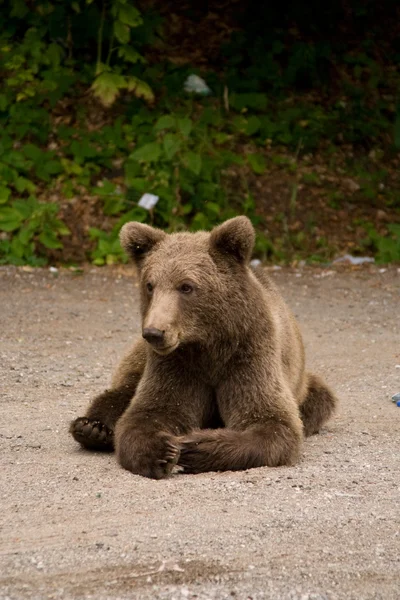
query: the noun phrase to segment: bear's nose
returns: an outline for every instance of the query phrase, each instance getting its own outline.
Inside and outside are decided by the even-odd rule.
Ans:
[[[142,333],[142,337],[148,342],[153,345],[160,345],[164,340],[164,334],[165,332],[156,328],[150,327],[148,328],[144,328]]]

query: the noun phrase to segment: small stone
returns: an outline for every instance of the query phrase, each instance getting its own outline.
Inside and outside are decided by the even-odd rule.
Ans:
[[[350,192],[355,192],[359,191],[360,187],[360,185],[356,182],[353,180],[349,178],[347,178],[343,180],[343,182]]]

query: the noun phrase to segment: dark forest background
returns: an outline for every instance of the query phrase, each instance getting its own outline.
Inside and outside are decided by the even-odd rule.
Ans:
[[[89,260],[98,266],[126,260],[118,243],[118,230],[128,220],[147,222],[171,231],[207,229],[236,214],[247,214],[258,230],[256,255],[278,263],[327,262],[344,252],[373,255],[380,262],[400,261],[400,6],[398,0],[326,0],[266,2],[217,0],[213,2],[101,0],[0,0],[0,262],[19,265],[78,264]],[[150,211],[138,205],[145,192],[160,198]]]

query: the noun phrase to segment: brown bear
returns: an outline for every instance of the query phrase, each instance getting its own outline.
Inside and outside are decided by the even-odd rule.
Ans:
[[[245,216],[231,219],[208,232],[168,234],[150,226],[135,222],[128,223],[121,229],[121,244],[137,265],[140,277],[142,336],[122,362],[113,380],[112,388],[94,399],[85,417],[76,419],[69,427],[73,437],[86,448],[98,450],[115,450],[120,464],[133,473],[157,479],[167,476],[177,464],[184,473],[246,469],[265,466],[293,465],[299,458],[303,437],[316,433],[333,412],[336,404],[335,396],[319,378],[306,372],[302,339],[295,319],[275,286],[262,269],[254,271],[249,264],[255,237],[254,228]]]

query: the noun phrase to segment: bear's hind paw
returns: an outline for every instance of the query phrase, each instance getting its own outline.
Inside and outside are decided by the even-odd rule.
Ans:
[[[74,439],[87,449],[101,451],[113,451],[114,447],[114,432],[100,421],[91,419],[85,417],[81,417],[74,420],[71,424],[69,430]]]

